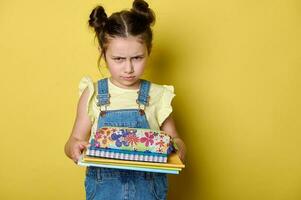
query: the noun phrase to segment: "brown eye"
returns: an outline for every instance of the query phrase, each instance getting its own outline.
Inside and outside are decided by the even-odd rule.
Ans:
[[[140,60],[144,57],[140,56],[137,56],[132,58],[135,60]]]
[[[116,57],[112,59],[118,62],[120,62],[124,60],[125,58],[120,57]]]

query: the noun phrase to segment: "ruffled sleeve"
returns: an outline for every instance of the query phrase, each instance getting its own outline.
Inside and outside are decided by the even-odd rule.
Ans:
[[[89,95],[87,103],[86,108],[87,113],[92,123],[94,122],[95,117],[93,109],[93,97],[95,93],[94,84],[92,78],[89,76],[85,76],[80,80],[79,85],[79,96],[81,96],[85,89],[88,88],[89,92]]]
[[[175,95],[174,92],[174,87],[172,86],[167,85],[163,85],[163,89],[162,96],[161,95],[160,101],[157,108],[157,120],[160,126],[162,125],[162,124],[171,113],[173,109],[172,110],[171,102]]]

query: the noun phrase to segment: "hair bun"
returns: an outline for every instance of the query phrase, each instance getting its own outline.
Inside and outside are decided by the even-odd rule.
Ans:
[[[153,24],[155,20],[155,16],[154,13],[149,7],[148,3],[143,0],[134,0],[132,7],[132,11],[137,14],[145,17],[147,21],[149,24]]]
[[[98,32],[103,29],[108,18],[107,19],[107,14],[105,12],[104,8],[101,6],[96,6],[92,11],[90,15],[89,21],[89,26],[93,27],[97,32]]]

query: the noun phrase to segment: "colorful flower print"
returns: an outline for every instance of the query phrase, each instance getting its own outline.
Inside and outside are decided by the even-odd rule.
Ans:
[[[130,128],[114,127],[102,127],[96,131],[90,139],[91,147],[98,148],[105,148],[121,150],[130,151],[150,152],[157,153],[162,153],[166,154],[166,152],[171,152],[173,149],[170,140],[170,136],[166,134],[159,131],[152,130],[148,129]]]
[[[162,138],[157,142],[155,144],[157,148],[156,149],[156,150],[161,153],[166,152],[168,148],[168,144],[164,141],[164,138]]]
[[[116,131],[111,135],[111,139],[116,142],[115,143],[115,144],[117,147],[121,147],[122,145],[125,146],[129,146],[129,144],[126,140],[125,138],[126,138],[128,134],[129,133],[124,130],[124,129],[120,129],[122,130]]]
[[[165,146],[165,142],[161,139],[160,141],[155,143],[157,145],[160,147],[161,147]]]
[[[153,144],[154,142],[154,136],[152,132],[145,132],[145,136],[147,137],[144,137],[140,138],[140,142],[145,143],[145,147],[146,145],[148,148],[148,146]]]
[[[94,147],[104,147],[104,148],[108,147],[109,143],[110,143],[111,139],[110,137],[111,133],[112,130],[108,129],[99,129],[95,134],[95,138]]]
[[[125,137],[127,138],[125,138],[129,145],[130,144],[132,146],[137,145],[138,141],[139,143],[139,138],[137,137],[135,133],[130,133]]]
[[[100,147],[100,143],[94,139],[92,139],[90,143],[91,143],[91,146],[96,147]]]
[[[129,133],[135,133],[133,134],[137,133],[137,129],[127,129],[125,130]]]

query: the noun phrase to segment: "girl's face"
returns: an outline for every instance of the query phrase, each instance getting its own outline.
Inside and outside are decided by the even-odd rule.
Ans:
[[[140,78],[144,71],[148,58],[148,54],[146,45],[137,37],[130,36],[125,38],[121,37],[111,38],[109,39],[108,44],[105,55],[105,59],[111,74],[111,81],[116,85],[122,88],[135,89],[139,88]]]

